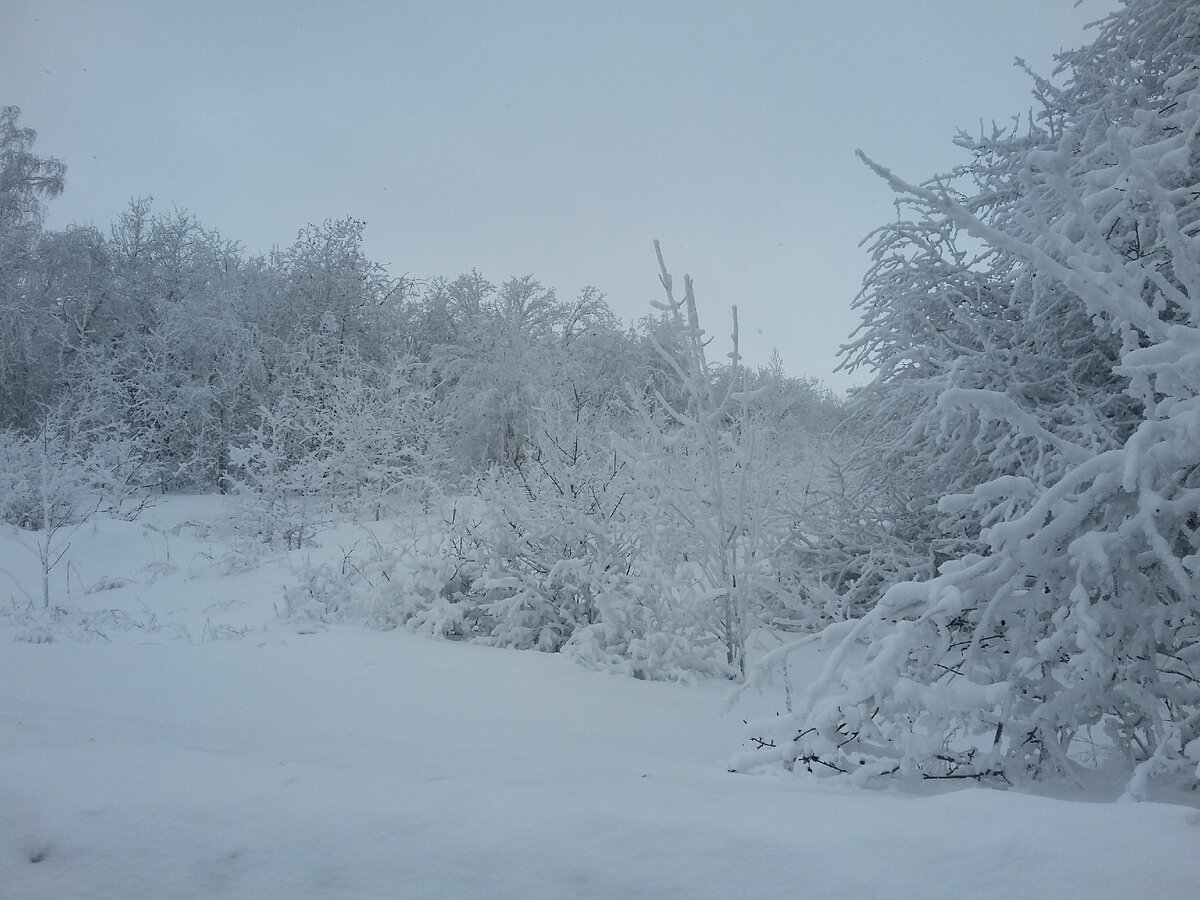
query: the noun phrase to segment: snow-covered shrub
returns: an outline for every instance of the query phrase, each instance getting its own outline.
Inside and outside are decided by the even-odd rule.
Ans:
[[[735,336],[729,368],[710,367],[689,280],[685,297],[676,302],[665,266],[662,273],[669,298],[662,308],[674,322],[679,354],[661,348],[661,358],[679,384],[677,400],[630,385],[624,405],[604,404],[576,388],[567,395],[547,395],[531,420],[541,423],[541,432],[528,434],[506,467],[495,467],[481,483],[478,514],[456,522],[448,549],[454,561],[455,590],[430,592],[440,622],[452,622],[456,634],[503,646],[566,652],[591,665],[650,678],[681,677],[683,673],[738,674],[744,662],[746,638],[780,591],[780,579],[770,560],[786,531],[780,514],[783,491],[775,441],[742,377]]]
[[[307,546],[320,526],[340,517],[381,518],[399,498],[427,500],[437,489],[442,454],[437,425],[429,413],[430,398],[413,366],[404,363],[390,369],[374,366],[346,351],[330,372],[311,364],[311,357],[299,357],[283,392],[271,406],[263,407],[244,444],[230,448],[230,469],[226,485],[242,497],[238,519],[242,529],[268,544],[280,542],[289,549]]]
[[[869,431],[856,418],[845,418],[836,433],[826,439],[790,500],[792,529],[774,560],[785,581],[784,600],[776,624],[791,630],[811,630],[866,613],[884,590],[898,581],[931,577],[936,566],[928,534],[915,525],[924,498],[898,469],[888,472],[880,463],[880,452]]]
[[[589,665],[646,678],[680,678],[686,673],[724,674],[720,644],[673,561],[658,554],[653,518],[645,515],[645,502],[630,492],[638,490],[619,455],[607,448],[594,447],[586,456],[574,440],[569,449],[554,441],[549,448],[535,446],[528,465],[511,472],[493,471],[482,488],[483,502],[478,517],[463,524],[452,547],[463,592],[449,599],[460,606],[464,633],[488,644],[567,653]]]
[[[611,410],[595,411],[572,400],[560,407],[540,410],[541,421],[559,423],[530,440],[511,468],[495,467],[479,481],[473,497],[447,518],[443,536],[423,539],[402,549],[398,541],[382,541],[376,551],[356,554],[348,570],[311,572],[292,602],[321,618],[344,614],[383,628],[398,625],[444,637],[473,640],[499,646],[568,653],[587,665],[647,678],[683,678],[697,673],[724,674],[723,649],[706,612],[714,604],[691,588],[696,573],[659,554],[661,522],[637,493],[626,462],[610,440]]]
[[[5,429],[0,432],[0,520],[27,529],[33,529],[41,517],[39,511],[40,503],[36,486],[41,468],[38,456],[38,441],[14,429]]]
[[[1166,0],[1129,0],[1104,22],[1093,45],[1061,57],[1070,77],[1063,89],[1037,81],[1044,112],[1029,132],[964,142],[977,156],[953,190],[945,180],[916,187],[871,163],[916,212],[871,276],[864,348],[883,366],[879,388],[925,393],[920,425],[901,436],[923,465],[941,466],[947,493],[937,508],[945,530],[961,529],[956,555],[929,581],[895,583],[869,612],[839,630],[841,643],[789,714],[760,724],[767,750],[738,759],[742,768],[773,762],[825,771],[905,774],[927,778],[1017,778],[1077,770],[1080,741],[1109,750],[1112,760],[1132,773],[1130,796],[1139,796],[1150,773],[1198,776],[1195,743],[1200,736],[1200,400],[1200,155],[1200,7]],[[914,324],[932,317],[913,314],[910,287],[923,272],[938,275],[918,297],[937,307],[950,335],[942,341]],[[973,258],[950,253],[960,231],[984,246]],[[935,246],[949,265],[930,269]]]
[[[23,434],[11,429],[0,432],[0,519],[29,534],[17,534],[18,541],[38,557],[41,577],[40,600],[44,610],[51,604],[50,574],[61,559],[72,533],[98,511],[132,517],[147,503],[151,466],[147,463],[146,442],[119,419],[112,419],[101,381],[84,382],[46,413],[36,434]]]
[[[303,560],[295,568],[296,581],[285,588],[281,615],[289,620],[326,623],[347,622],[385,630],[401,627],[443,638],[464,638],[463,622],[466,605],[456,602],[463,592],[463,582],[448,533],[435,530],[439,524],[452,524],[453,518],[448,523],[426,522],[361,526],[361,536],[348,547],[341,547],[342,559],[334,561]]]
[[[651,543],[657,557],[669,563],[677,583],[688,585],[705,620],[724,648],[725,662],[733,671],[744,672],[746,643],[753,629],[773,612],[782,586],[773,562],[788,530],[785,512],[791,468],[784,459],[777,431],[759,403],[759,392],[750,391],[739,356],[737,310],[733,309],[732,347],[727,367],[711,366],[707,357],[708,340],[701,329],[691,277],[684,275],[684,296],[676,299],[671,278],[656,242],[661,278],[667,297],[660,307],[675,323],[680,354],[660,347],[661,355],[674,372],[681,388],[675,401],[658,392],[646,399],[633,392],[635,418],[639,427],[633,439],[619,442],[638,489],[643,517],[653,522]]]
[[[617,610],[654,604],[658,598],[645,588],[644,551],[633,519],[630,474],[609,441],[607,415],[579,407],[545,415],[544,420],[560,423],[529,442],[526,452],[511,469],[493,469],[478,487],[482,502],[473,516],[458,521],[451,550],[462,566],[469,624],[476,638],[502,645],[559,652],[582,629],[598,623],[607,615],[617,627]],[[642,626],[654,627],[644,616]]]
[[[234,509],[237,529],[268,545],[280,542],[288,549],[299,549],[311,543],[316,530],[331,520],[331,504],[322,491],[321,460],[315,453],[318,430],[316,410],[309,404],[286,398],[276,405],[261,409],[259,420],[252,428],[245,444],[229,448],[230,468],[226,478],[227,487],[241,500]]]

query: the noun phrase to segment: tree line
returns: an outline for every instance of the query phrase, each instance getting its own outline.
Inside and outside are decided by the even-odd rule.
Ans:
[[[0,471],[0,519],[45,534],[90,502],[119,503],[146,487],[238,492],[245,541],[302,548],[331,516],[385,517],[401,499],[461,496],[439,537],[404,550],[378,542],[338,571],[317,567],[288,599],[288,614],[407,626],[445,636],[572,654],[589,664],[652,679],[700,673],[783,678],[788,710],[754,727],[756,749],[734,764],[880,777],[1009,781],[1117,764],[1129,774],[1131,797],[1164,772],[1194,780],[1200,760],[1200,309],[1200,7],[1171,0],[1124,0],[1082,49],[1060,54],[1058,83],[1030,72],[1036,110],[1008,125],[957,137],[968,160],[954,171],[914,184],[864,155],[864,163],[896,193],[897,219],[876,231],[843,365],[871,378],[846,401],[779,364],[749,369],[738,354],[736,309],[727,341],[715,343],[700,322],[692,279],[677,283],[660,253],[662,303],[632,328],[620,323],[594,287],[566,302],[529,275],[494,285],[477,272],[419,283],[392,275],[362,254],[362,222],[343,220],[305,227],[291,247],[255,258],[183,214],[163,216],[136,200],[105,235],[91,227],[44,232],[40,203],[63,189],[62,163],[32,154],[33,136],[10,107],[0,119]],[[817,641],[830,649],[824,673],[806,685],[788,682],[788,655]]]

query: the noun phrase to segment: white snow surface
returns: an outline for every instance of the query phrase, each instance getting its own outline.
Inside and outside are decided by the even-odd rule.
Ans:
[[[972,787],[919,796],[794,776],[729,775],[724,764],[744,739],[742,717],[772,709],[776,698],[750,695],[727,714],[728,683],[654,684],[587,671],[566,659],[347,626],[310,628],[277,620],[274,605],[303,553],[232,566],[220,542],[222,506],[219,498],[170,498],[133,523],[99,520],[75,532],[65,560],[53,572],[56,602],[68,612],[50,629],[31,627],[17,581],[35,593],[36,558],[18,546],[13,531],[0,533],[0,601],[8,612],[0,621],[0,898],[6,900],[221,898],[943,898],[1194,898],[1200,894],[1200,812],[1184,804],[1083,802]],[[353,529],[327,534],[316,554],[339,560]]]

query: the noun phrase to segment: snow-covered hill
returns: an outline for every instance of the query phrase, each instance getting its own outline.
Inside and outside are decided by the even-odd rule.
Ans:
[[[566,659],[348,627],[310,628],[278,621],[273,612],[290,560],[234,567],[222,549],[219,500],[172,499],[134,523],[98,521],[79,529],[54,576],[63,614],[55,626],[38,628],[16,612],[0,623],[0,899],[177,898],[744,897],[874,898],[1195,897],[1200,880],[1200,813],[1190,806],[1066,801],[977,788],[920,797],[794,777],[729,775],[724,760],[740,745],[742,716],[771,708],[772,698],[750,696],[732,713],[723,712],[729,685],[648,683],[586,671]],[[5,605],[35,573],[36,561],[7,535],[1,546]],[[322,551],[341,558],[335,538]]]

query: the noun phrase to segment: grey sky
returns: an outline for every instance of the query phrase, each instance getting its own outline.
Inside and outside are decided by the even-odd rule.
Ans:
[[[1085,42],[1082,26],[1116,5],[1109,0],[896,0],[770,3],[648,2],[108,2],[5,0],[0,15],[0,103],[21,106],[24,124],[39,130],[38,149],[68,163],[67,191],[51,207],[52,228],[74,221],[106,226],[133,196],[153,195],[160,210],[177,205],[255,252],[290,243],[303,224],[350,214],[367,221],[367,252],[399,273],[453,276],[475,266],[494,282],[531,271],[566,298],[595,283],[625,319],[640,317],[659,294],[651,240],[660,237],[671,269],[693,273],[706,328],[725,340],[730,303],[739,304],[746,356],[761,363],[777,345],[791,371],[818,375],[837,388],[862,379],[831,374],[837,348],[857,322],[849,307],[867,264],[859,239],[892,216],[890,193],[852,154],[859,147],[908,178],[921,179],[963,159],[949,141],[956,130],[1029,110],[1029,80],[1011,65],[1017,55],[1048,75],[1053,51]]]

